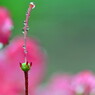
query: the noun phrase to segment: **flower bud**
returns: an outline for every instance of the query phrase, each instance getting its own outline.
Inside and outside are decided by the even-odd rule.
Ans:
[[[26,72],[30,70],[32,63],[33,62],[29,63],[27,62],[25,63],[20,63],[20,66],[23,71]]]

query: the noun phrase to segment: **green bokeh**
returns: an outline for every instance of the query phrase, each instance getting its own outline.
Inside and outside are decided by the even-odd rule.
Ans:
[[[47,52],[48,56],[48,63],[46,76],[49,76],[56,72],[68,72],[73,73],[78,72],[82,70],[87,70],[87,69],[95,71],[95,1],[93,0],[32,0],[36,4],[36,8],[32,11],[29,23],[30,29],[29,33],[27,34],[30,36],[35,37],[40,40],[41,43]],[[4,6],[10,10],[14,23],[14,28],[11,39],[15,37],[17,35],[22,35],[22,31],[21,31],[23,26],[23,22],[25,18],[25,14],[28,7],[28,5],[31,0],[5,0],[0,0],[0,5]]]

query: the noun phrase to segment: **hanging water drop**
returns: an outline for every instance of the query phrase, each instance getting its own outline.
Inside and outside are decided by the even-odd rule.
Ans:
[[[23,48],[26,49],[25,45],[23,45]]]
[[[26,31],[29,31],[29,28],[27,28]]]
[[[24,23],[24,27],[26,24],[27,23]]]
[[[31,6],[33,10],[35,8],[35,4],[32,2],[30,2],[30,8]]]
[[[23,34],[25,33],[23,32],[22,32]]]
[[[29,13],[26,13],[26,17],[28,14]]]
[[[2,49],[4,45],[2,44],[4,43],[0,43],[0,49]]]
[[[23,22],[26,23],[26,21]]]

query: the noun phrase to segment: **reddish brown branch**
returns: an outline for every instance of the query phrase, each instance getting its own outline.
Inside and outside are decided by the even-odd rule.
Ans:
[[[26,48],[27,33],[29,29],[28,22],[29,21],[30,14],[32,10],[35,6],[32,2],[30,4],[26,14],[26,18],[24,22],[23,34],[24,33],[24,45],[23,44],[24,54],[25,54],[25,63],[26,63],[26,65],[28,65],[28,62],[27,62],[27,48]],[[24,76],[25,76],[25,95],[28,95],[28,71],[24,71]],[[20,64],[20,66],[23,66]],[[30,64],[31,65],[31,64]],[[27,66],[26,67],[27,67]],[[23,68],[22,68],[23,69]]]
[[[26,72],[24,72],[25,80],[25,95],[28,95],[28,71]]]
[[[24,22],[24,26],[23,30],[24,36],[24,45],[23,45],[25,56],[25,62],[27,62],[27,52],[26,43],[27,37],[27,33],[29,29],[28,23],[30,15],[30,14],[32,10],[35,6],[32,2],[31,2],[29,6],[28,10],[26,14],[26,18]]]

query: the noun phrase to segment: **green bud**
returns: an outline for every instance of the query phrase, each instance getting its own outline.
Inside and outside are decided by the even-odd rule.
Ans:
[[[32,63],[33,62],[29,63],[27,62],[25,63],[20,63],[20,66],[23,71],[26,72],[30,70]]]

